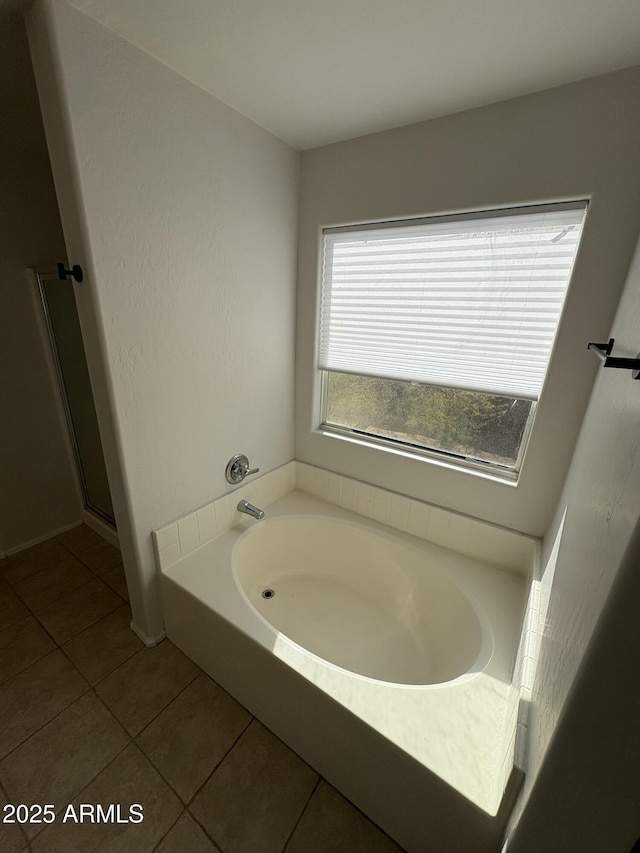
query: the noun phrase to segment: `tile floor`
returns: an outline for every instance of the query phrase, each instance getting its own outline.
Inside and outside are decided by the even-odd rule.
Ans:
[[[167,640],[150,650],[129,630],[130,612],[120,553],[84,525],[0,561],[0,809],[4,820],[12,814],[4,805],[54,805],[44,814],[50,822],[0,823],[0,853],[47,853],[83,851],[182,853],[359,853],[397,853],[401,849]],[[99,803],[108,821],[91,822]],[[139,811],[129,806],[140,803],[144,820],[136,823]]]

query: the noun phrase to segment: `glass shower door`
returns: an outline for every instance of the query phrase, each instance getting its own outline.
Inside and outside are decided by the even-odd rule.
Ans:
[[[72,284],[70,280],[60,280],[56,273],[37,273],[37,278],[69,428],[87,509],[115,528],[115,521],[94,402]]]

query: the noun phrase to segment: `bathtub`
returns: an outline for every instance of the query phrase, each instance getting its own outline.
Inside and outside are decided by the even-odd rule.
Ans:
[[[231,555],[232,574],[240,592],[249,607],[273,632],[274,638],[282,637],[316,659],[351,674],[392,684],[421,686],[447,683],[483,671],[490,660],[493,647],[490,624],[481,606],[443,569],[438,560],[425,561],[424,551],[364,524],[324,515],[287,515],[268,518],[244,531],[235,543]]]
[[[513,671],[522,618],[523,579],[397,531],[295,490],[267,507],[266,517],[259,522],[238,513],[232,528],[161,572],[161,586],[167,636],[256,716],[409,851],[495,851],[521,779],[509,759],[515,728]]]

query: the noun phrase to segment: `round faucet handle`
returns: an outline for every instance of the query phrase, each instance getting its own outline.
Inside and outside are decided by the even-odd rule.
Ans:
[[[225,470],[225,475],[228,482],[235,485],[243,481],[246,476],[257,473],[261,469],[257,468],[249,469],[249,462],[247,456],[243,454],[237,454],[229,460]]]

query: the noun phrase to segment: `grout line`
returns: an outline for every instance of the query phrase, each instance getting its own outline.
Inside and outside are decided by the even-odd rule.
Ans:
[[[162,780],[177,797],[183,808],[177,819],[154,848],[154,852],[185,812],[192,818],[218,850],[223,853],[222,847],[207,831],[189,810],[189,806],[219,767],[244,734],[254,718],[252,717],[215,766],[186,803],[183,798],[164,775],[151,758],[137,741],[138,737],[197,679],[193,678],[168,704],[136,735],[132,739],[137,747]],[[200,669],[196,677],[202,675],[210,680],[223,691],[224,689]]]
[[[136,744],[146,758],[163,780],[178,797],[186,810],[191,803],[206,784],[241,738],[255,718],[252,717],[220,759],[212,769],[203,782],[196,790],[189,800],[185,802],[169,781],[165,777],[162,772],[155,764],[145,751],[137,742],[137,737],[143,733],[160,715],[167,708],[196,680],[194,679],[178,694],[133,738]],[[205,673],[199,673],[197,677],[202,674],[207,678],[211,678]],[[210,679],[215,684],[222,690],[225,690],[214,681]]]
[[[38,622],[47,633],[60,648],[62,645],[53,635],[40,618],[38,614],[29,603],[25,601],[18,591],[14,589],[12,584],[7,581],[13,593],[19,598],[21,603]],[[88,580],[71,590],[68,590],[59,597],[50,602],[39,611],[41,613],[48,609],[53,605],[60,602],[65,598],[88,585],[92,580],[90,577]],[[81,631],[64,641],[64,643],[68,642],[73,639],[88,628],[93,626],[103,618],[118,609],[117,607],[105,614],[89,625],[85,626]],[[126,604],[130,604],[114,589],[93,572],[94,579],[100,581],[106,588],[112,592]],[[27,617],[22,617],[6,627],[8,628]],[[47,571],[45,568],[39,571]],[[33,575],[41,573],[38,572]]]
[[[56,541],[56,543],[66,550],[75,557],[76,555],[72,549],[62,541],[60,540],[59,536],[63,534],[59,534],[51,538]],[[73,529],[77,529],[84,525],[78,525],[77,528],[70,528]],[[52,541],[50,540],[44,540],[47,541]],[[67,532],[69,531],[64,531]]]
[[[121,754],[125,750],[130,746],[134,745],[144,758],[151,766],[155,771],[163,782],[168,786],[171,791],[175,793],[180,803],[182,804],[183,808],[176,820],[177,821],[186,808],[181,798],[165,778],[149,757],[137,742],[136,739],[138,735],[133,735],[128,731],[123,722],[119,719],[115,713],[100,696],[95,689],[96,685],[90,685],[89,690],[82,694],[84,696],[88,692],[92,692],[98,702],[103,706],[127,737],[127,741],[119,751],[101,768],[96,773],[74,796],[69,798],[70,802],[80,796],[84,790],[96,780],[100,774],[104,772]],[[163,707],[148,725],[160,715],[171,702]],[[192,679],[180,692],[181,693],[196,679]],[[139,650],[135,654],[146,650],[144,648]],[[158,842],[159,845],[165,836]],[[172,827],[166,831],[169,832]],[[145,730],[143,729],[138,734]],[[61,651],[65,651],[62,648]],[[114,673],[117,670],[113,670]]]
[[[143,643],[142,647],[137,649],[131,654],[126,658],[119,662],[111,671],[107,673],[103,676],[91,686],[95,689],[111,676],[115,674],[122,666],[127,663],[133,658],[147,649]],[[158,648],[157,647],[150,647],[152,648]],[[116,610],[111,612],[117,612]],[[66,642],[72,642],[70,640]]]
[[[69,797],[69,802],[79,797],[86,788],[93,783],[100,774],[117,759],[120,754],[132,744],[138,749],[143,757],[148,761],[148,757],[136,742],[134,737],[126,728],[123,723],[97,693],[95,685],[91,685],[88,680],[71,659],[61,643],[57,640],[40,620],[37,615],[27,603],[23,601],[20,596],[20,599],[29,612],[29,614],[16,621],[18,622],[28,618],[33,617],[55,644],[55,648],[51,650],[47,653],[4,682],[0,687],[6,685],[15,677],[25,672],[32,666],[58,651],[61,652],[64,657],[78,674],[86,686],[82,692],[68,703],[55,714],[18,743],[8,752],[0,758],[0,760],[4,760],[16,750],[66,711],[76,702],[83,698],[90,692],[94,697],[113,719],[121,730],[125,734],[126,740],[121,749],[82,786],[77,793]],[[122,600],[122,604],[118,607],[103,616],[77,634],[65,641],[65,644],[81,634],[97,623],[125,605],[130,606],[126,601]],[[29,838],[21,825],[19,825],[21,833],[25,838],[28,850],[32,850],[32,839]],[[34,835],[33,838],[37,838],[46,827],[42,826]],[[198,668],[196,675],[189,682],[190,685],[200,673],[202,671]],[[127,661],[122,661],[112,672],[114,672]],[[7,793],[0,782],[0,788],[6,795]],[[168,784],[162,775],[159,774],[161,779]],[[134,654],[144,650],[144,647],[136,652]],[[12,589],[13,593],[19,596],[19,594]],[[6,581],[10,588],[13,586],[7,581]],[[110,587],[103,581],[103,584],[108,588]],[[66,548],[62,543],[58,543],[63,547]],[[40,573],[34,571],[34,575]],[[135,655],[132,654],[127,660]],[[42,569],[39,571],[46,571],[46,569]],[[189,685],[187,683],[183,690]],[[97,577],[96,573],[90,570]],[[154,768],[158,773],[157,768]]]
[[[316,774],[318,778],[310,793],[308,798],[301,811],[291,831],[288,836],[282,849],[282,853],[286,853],[286,850],[311,802],[311,801],[323,778],[320,774]]]
[[[144,651],[144,647],[141,649],[137,649],[121,661],[110,671],[93,684],[89,682],[91,688],[95,690],[100,685],[123,665],[140,652]],[[68,655],[65,648],[61,646],[61,650],[65,652]],[[71,662],[73,663],[73,661],[70,657]]]
[[[75,793],[75,795],[68,797],[68,802],[64,804],[65,806],[79,798],[84,791],[109,767],[113,764],[124,751],[130,747],[133,741],[125,729],[125,733],[129,739],[117,753]],[[34,838],[41,834],[46,828],[44,825],[34,836]],[[62,809],[62,806],[60,811],[56,812],[57,817]],[[120,722],[120,727],[124,728],[121,723]]]
[[[93,573],[96,577],[101,578],[107,573],[113,569],[119,567],[124,567],[121,559],[119,560],[111,566],[108,566],[99,571],[99,570],[86,563],[82,561],[80,557],[76,557],[81,564],[87,569]]]
[[[92,689],[86,678],[79,672],[72,661],[71,663],[87,686],[83,692],[76,696],[66,705],[58,711],[41,725],[13,747],[6,753],[0,757],[0,762],[4,761],[10,755],[32,737],[39,732],[46,726],[62,714],[77,701],[86,695]],[[64,653],[60,647],[52,650],[30,666],[32,666],[58,651]],[[1,686],[3,687],[8,684],[12,679],[10,679]],[[23,669],[17,676],[27,671]],[[67,656],[63,655],[68,659]]]
[[[73,797],[69,797],[70,802],[79,797],[98,777],[102,773],[132,744],[140,751],[144,758],[148,760],[146,755],[136,742],[134,737],[126,728],[123,723],[112,710],[97,693],[95,686],[90,684],[81,672],[79,671],[62,646],[58,645],[58,649],[62,652],[74,668],[79,672],[81,676],[88,684],[88,689],[73,701],[74,702],[83,697],[89,692],[93,694],[97,701],[102,705],[124,733],[127,739],[120,750],[99,770],[80,789]],[[53,717],[50,719],[54,719],[70,706],[73,702]],[[37,731],[39,731],[52,720],[42,725]],[[42,832],[45,827],[41,828],[34,838]]]
[[[31,661],[22,668],[0,682],[0,688],[11,680],[11,679],[25,671],[32,665],[38,662],[48,655],[50,652],[56,649],[49,649],[38,657]],[[22,622],[32,619],[36,621],[38,628],[42,627],[31,611],[29,611],[25,616],[8,626],[7,626],[0,631],[0,635],[6,631],[14,628]],[[47,634],[47,635],[55,644],[55,640]]]
[[[252,715],[249,721],[239,734],[207,776],[201,785],[197,789],[186,804],[187,808],[192,804],[196,797],[208,783],[211,778],[215,774],[227,757],[235,747],[251,725],[256,719]]]
[[[129,602],[123,600],[123,604],[103,616],[96,622],[83,629],[77,634],[60,644],[60,648],[62,648],[74,640],[80,637],[90,629],[94,627],[105,619],[120,611],[125,605],[131,611]],[[135,637],[136,635],[132,630],[131,632]]]
[[[31,850],[31,845],[30,840],[27,835],[23,824],[19,823],[17,824],[20,833],[24,838],[29,850]],[[0,790],[4,796],[6,803],[10,803],[11,801],[9,797],[8,792],[4,785],[0,779]]]
[[[25,602],[19,592],[14,589],[12,584],[9,584],[13,593],[17,596],[24,607],[28,610],[28,614],[34,617],[38,623],[51,638],[60,649],[63,644],[61,644],[42,621],[37,612],[33,610],[32,606]],[[89,628],[96,624],[104,618],[119,609],[120,605],[97,619],[96,621],[86,626],[81,631],[64,641],[64,643],[69,642]],[[90,580],[73,589],[64,593],[63,595],[46,605],[41,612],[49,608],[50,605],[60,602],[64,598],[87,585]],[[103,581],[103,585],[121,599],[122,603],[130,605],[130,603],[124,599],[116,591]],[[29,617],[24,616],[5,627],[8,628]],[[101,580],[97,575],[94,579]],[[47,571],[45,569],[40,571]]]
[[[202,831],[207,839],[211,841],[211,842],[219,853],[225,853],[222,846],[220,844],[207,830],[200,822],[191,812],[187,806],[185,811]]]
[[[42,625],[43,628],[49,635],[56,645],[56,648],[47,653],[24,669],[5,682],[2,686],[9,683],[15,676],[27,671],[32,666],[57,651],[60,651],[73,668],[79,675],[81,679],[85,682],[86,687],[80,695],[76,697],[40,726],[17,744],[8,752],[0,758],[1,762],[30,739],[71,707],[76,702],[91,692],[100,704],[104,707],[117,723],[124,732],[128,739],[127,743],[123,746],[123,750],[131,743],[134,741],[134,737],[130,734],[123,724],[97,693],[94,685],[92,685],[71,659],[63,647],[48,631],[44,625]],[[101,773],[111,761],[95,774],[87,784],[80,790],[76,796]],[[45,827],[42,827],[33,837],[36,838]],[[37,616],[31,610],[31,614],[37,619]],[[113,761],[122,751],[121,749],[114,758]],[[143,649],[138,650],[142,651]]]
[[[79,553],[83,553],[90,548],[97,544],[104,542],[109,545],[111,544],[98,533],[83,522],[83,523],[75,528],[70,529],[77,529],[82,526],[86,527],[98,538],[99,542],[93,542],[77,552]],[[72,550],[68,545],[61,541],[59,537],[64,535],[64,533],[68,533],[70,531],[64,531],[64,532],[50,538],[57,540],[56,542],[75,556],[78,554]],[[49,539],[44,541],[50,541]]]
[[[88,628],[92,627],[104,618],[119,609],[121,605],[121,603],[110,610],[96,618],[93,622],[85,626],[79,631],[63,640],[62,643],[56,638],[38,616],[38,613],[32,612],[35,617],[60,648],[65,644],[81,634]],[[122,603],[127,603],[118,593],[111,589],[108,585],[103,582],[103,586],[119,598]],[[73,590],[64,597],[68,597],[78,590]],[[62,597],[52,604],[63,601]],[[76,589],[82,589],[85,585],[81,586]]]
[[[144,726],[141,730],[134,735],[130,735],[132,739],[137,738],[173,701],[191,685],[202,672],[198,667],[195,675],[180,689],[178,693],[167,702]],[[148,648],[144,646],[118,665],[114,670],[103,678],[93,686],[93,690],[101,684],[108,678],[116,672],[123,666],[139,654],[146,652],[151,652],[161,644],[156,645],[158,646]],[[119,721],[123,728],[125,723]],[[129,735],[128,730],[125,729]]]
[[[167,704],[163,706],[163,707],[154,717],[149,720],[139,732],[132,737],[136,738],[143,734],[150,725],[171,705],[193,684],[198,677],[204,673],[198,668],[195,676],[186,684],[180,690],[175,696],[171,698]],[[138,650],[139,651],[134,654],[138,654],[147,650],[147,648],[143,646],[143,648]],[[150,647],[152,648],[158,648],[157,647]]]
[[[45,565],[37,569],[30,574],[12,581],[4,576],[3,577],[4,582],[13,590],[17,596],[21,594],[14,588],[18,585],[25,581],[36,577],[36,575],[54,570],[69,558],[65,557],[63,559],[56,562],[52,567],[51,565],[47,566]],[[84,568],[88,568],[75,557],[73,558]]]
[[[389,839],[389,840],[397,849],[397,853],[409,853],[398,842],[374,821],[353,802],[345,796],[327,780],[324,779],[325,783],[331,788],[344,800],[368,823],[374,827],[382,835]]]
[[[115,761],[122,752],[130,746],[133,741],[120,722],[120,727],[122,728],[129,739],[117,753],[86,782],[77,792],[66,797],[66,802],[60,805],[59,809],[55,811],[56,819],[55,823],[65,807],[75,799],[79,797],[86,788],[93,783],[104,770]],[[39,836],[47,827],[45,824],[34,833],[32,840]]]
[[[93,692],[97,699],[106,707],[106,705],[97,694],[93,686],[70,658],[63,646],[51,633],[45,625],[40,620],[37,615],[26,602],[22,602],[29,612],[29,615],[18,621],[22,621],[28,618],[33,617],[55,644],[55,648],[46,653],[23,669],[16,673],[0,685],[0,689],[11,682],[16,677],[26,672],[29,668],[45,659],[47,657],[57,651],[61,652],[87,686],[85,690],[80,695],[76,697],[40,726],[21,741],[8,752],[4,755],[0,757],[0,761],[3,760],[43,728],[58,717],[79,699],[86,695],[87,692]],[[132,737],[120,721],[113,714],[109,708],[107,708],[112,715],[123,729],[129,738],[132,739]],[[96,621],[77,634],[65,641],[65,644],[81,634],[86,630],[96,624]],[[97,621],[101,620],[115,611],[115,610],[106,614]],[[66,548],[62,543],[58,543],[62,546]],[[123,605],[128,603],[123,601]]]
[[[10,755],[21,746],[70,708],[70,707],[89,693],[93,693],[95,697],[106,709],[116,721],[125,734],[128,740],[112,759],[93,775],[89,781],[75,794],[68,797],[68,802],[70,802],[81,794],[83,790],[95,780],[105,768],[115,760],[121,752],[129,746],[132,741],[131,737],[122,724],[113,714],[110,710],[95,693],[89,685],[89,689],[84,692],[35,731],[8,753],[2,757],[2,761]],[[37,830],[29,841],[29,850],[31,850],[31,842],[43,832],[47,827],[44,825]],[[65,804],[55,811],[56,818],[57,818]]]
[[[163,836],[159,839],[157,843],[152,849],[151,853],[155,853],[159,846],[163,843],[167,836],[173,829],[178,823],[182,816],[186,812],[186,808],[183,807],[182,811],[178,815],[176,819],[173,824],[169,827]]]
[[[208,775],[189,800],[185,805],[184,809],[195,822],[202,830],[207,838],[211,841],[220,853],[224,853],[223,848],[192,813],[189,807],[230,753],[256,718],[251,715],[251,718]],[[147,759],[165,782],[173,791],[174,789],[147,755],[141,747],[139,747]],[[213,683],[230,696],[226,690],[213,679],[205,673],[202,673],[205,677],[210,679]],[[181,802],[184,802],[176,790],[176,794]]]
[[[113,758],[104,765],[78,792],[73,799],[78,796],[91,784],[97,779],[100,774],[118,758],[118,756],[134,742],[133,736],[127,730],[123,724],[107,704],[102,699],[97,693],[94,687],[90,686],[89,691],[93,694],[96,699],[113,719],[124,733],[127,739],[126,743],[123,746],[113,757]]]
[[[45,610],[50,606],[60,601],[73,592],[87,585],[91,582],[92,578],[88,576],[88,578],[76,586],[63,592],[58,596],[45,604],[39,610]],[[36,612],[32,607],[24,598],[22,594],[16,589],[14,589],[15,594],[19,597],[22,602],[35,616]],[[50,571],[50,569],[44,569],[38,574]],[[35,576],[33,574],[30,578]]]

